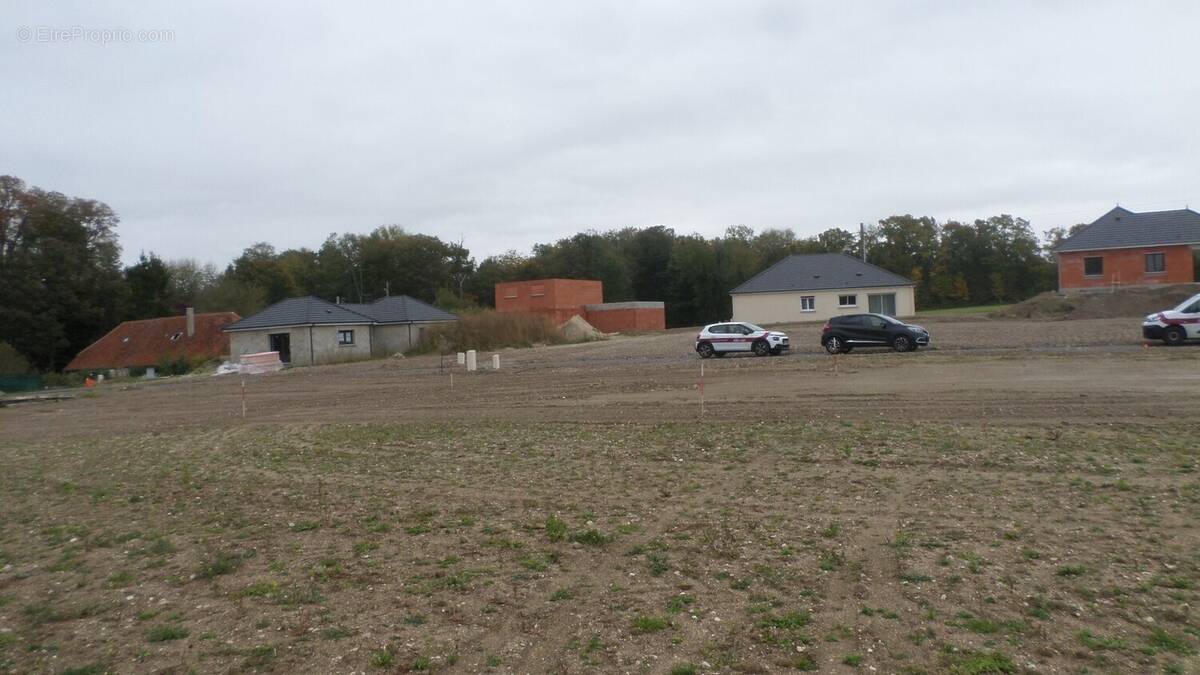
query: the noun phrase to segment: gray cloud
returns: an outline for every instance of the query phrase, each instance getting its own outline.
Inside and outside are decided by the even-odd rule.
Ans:
[[[1115,202],[1169,209],[1200,201],[1196,112],[1200,107],[1200,49],[1191,33],[1200,16],[1196,3],[1055,2],[795,3],[752,3],[385,3],[305,7],[293,2],[133,6],[115,2],[9,3],[0,50],[9,72],[0,106],[0,169],[40,186],[105,200],[119,212],[127,260],[144,250],[223,263],[257,240],[282,247],[317,246],[329,232],[364,231],[386,222],[464,242],[479,257],[595,228],[661,224],[712,235],[733,224],[793,227],[801,235],[905,212],[960,219],[1006,212],[1029,217],[1039,229],[1091,219]],[[155,43],[20,42],[18,26],[77,26],[173,29],[174,41]]]

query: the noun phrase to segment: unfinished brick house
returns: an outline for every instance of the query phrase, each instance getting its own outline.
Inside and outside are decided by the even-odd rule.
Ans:
[[[545,315],[559,325],[577,314],[603,333],[661,330],[665,329],[665,306],[663,302],[638,301],[611,303],[603,303],[603,283],[597,280],[554,279],[527,280],[495,284],[495,308],[501,312],[525,312]]]
[[[1193,251],[1200,248],[1200,214],[1189,209],[1136,213],[1118,206],[1061,243],[1056,249],[1059,275],[1059,291],[1068,291],[1107,288],[1117,286],[1189,283],[1195,280]]]

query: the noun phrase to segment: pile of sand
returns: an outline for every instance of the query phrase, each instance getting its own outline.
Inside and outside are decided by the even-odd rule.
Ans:
[[[575,315],[559,327],[559,331],[569,342],[576,342],[601,339],[604,335],[580,316]]]
[[[1004,318],[1091,319],[1098,318],[1139,317],[1173,307],[1200,291],[1200,284],[1181,284],[1177,285],[1150,287],[1132,287],[1065,294],[1046,292],[997,312],[993,316]]]

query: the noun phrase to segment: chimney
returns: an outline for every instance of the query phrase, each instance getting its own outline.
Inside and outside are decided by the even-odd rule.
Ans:
[[[189,338],[193,337],[195,332],[195,316],[193,307],[190,306],[186,308],[186,336]]]

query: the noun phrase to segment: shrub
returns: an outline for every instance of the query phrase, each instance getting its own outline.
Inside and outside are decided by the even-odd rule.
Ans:
[[[5,342],[0,342],[0,375],[21,375],[32,374],[34,371],[24,356],[13,347]]]
[[[415,354],[464,351],[472,349],[483,351],[506,347],[529,347],[535,344],[561,344],[567,342],[549,318],[541,315],[518,313],[504,313],[490,310],[463,313],[458,321],[435,326],[426,330],[418,344],[408,351]]]

